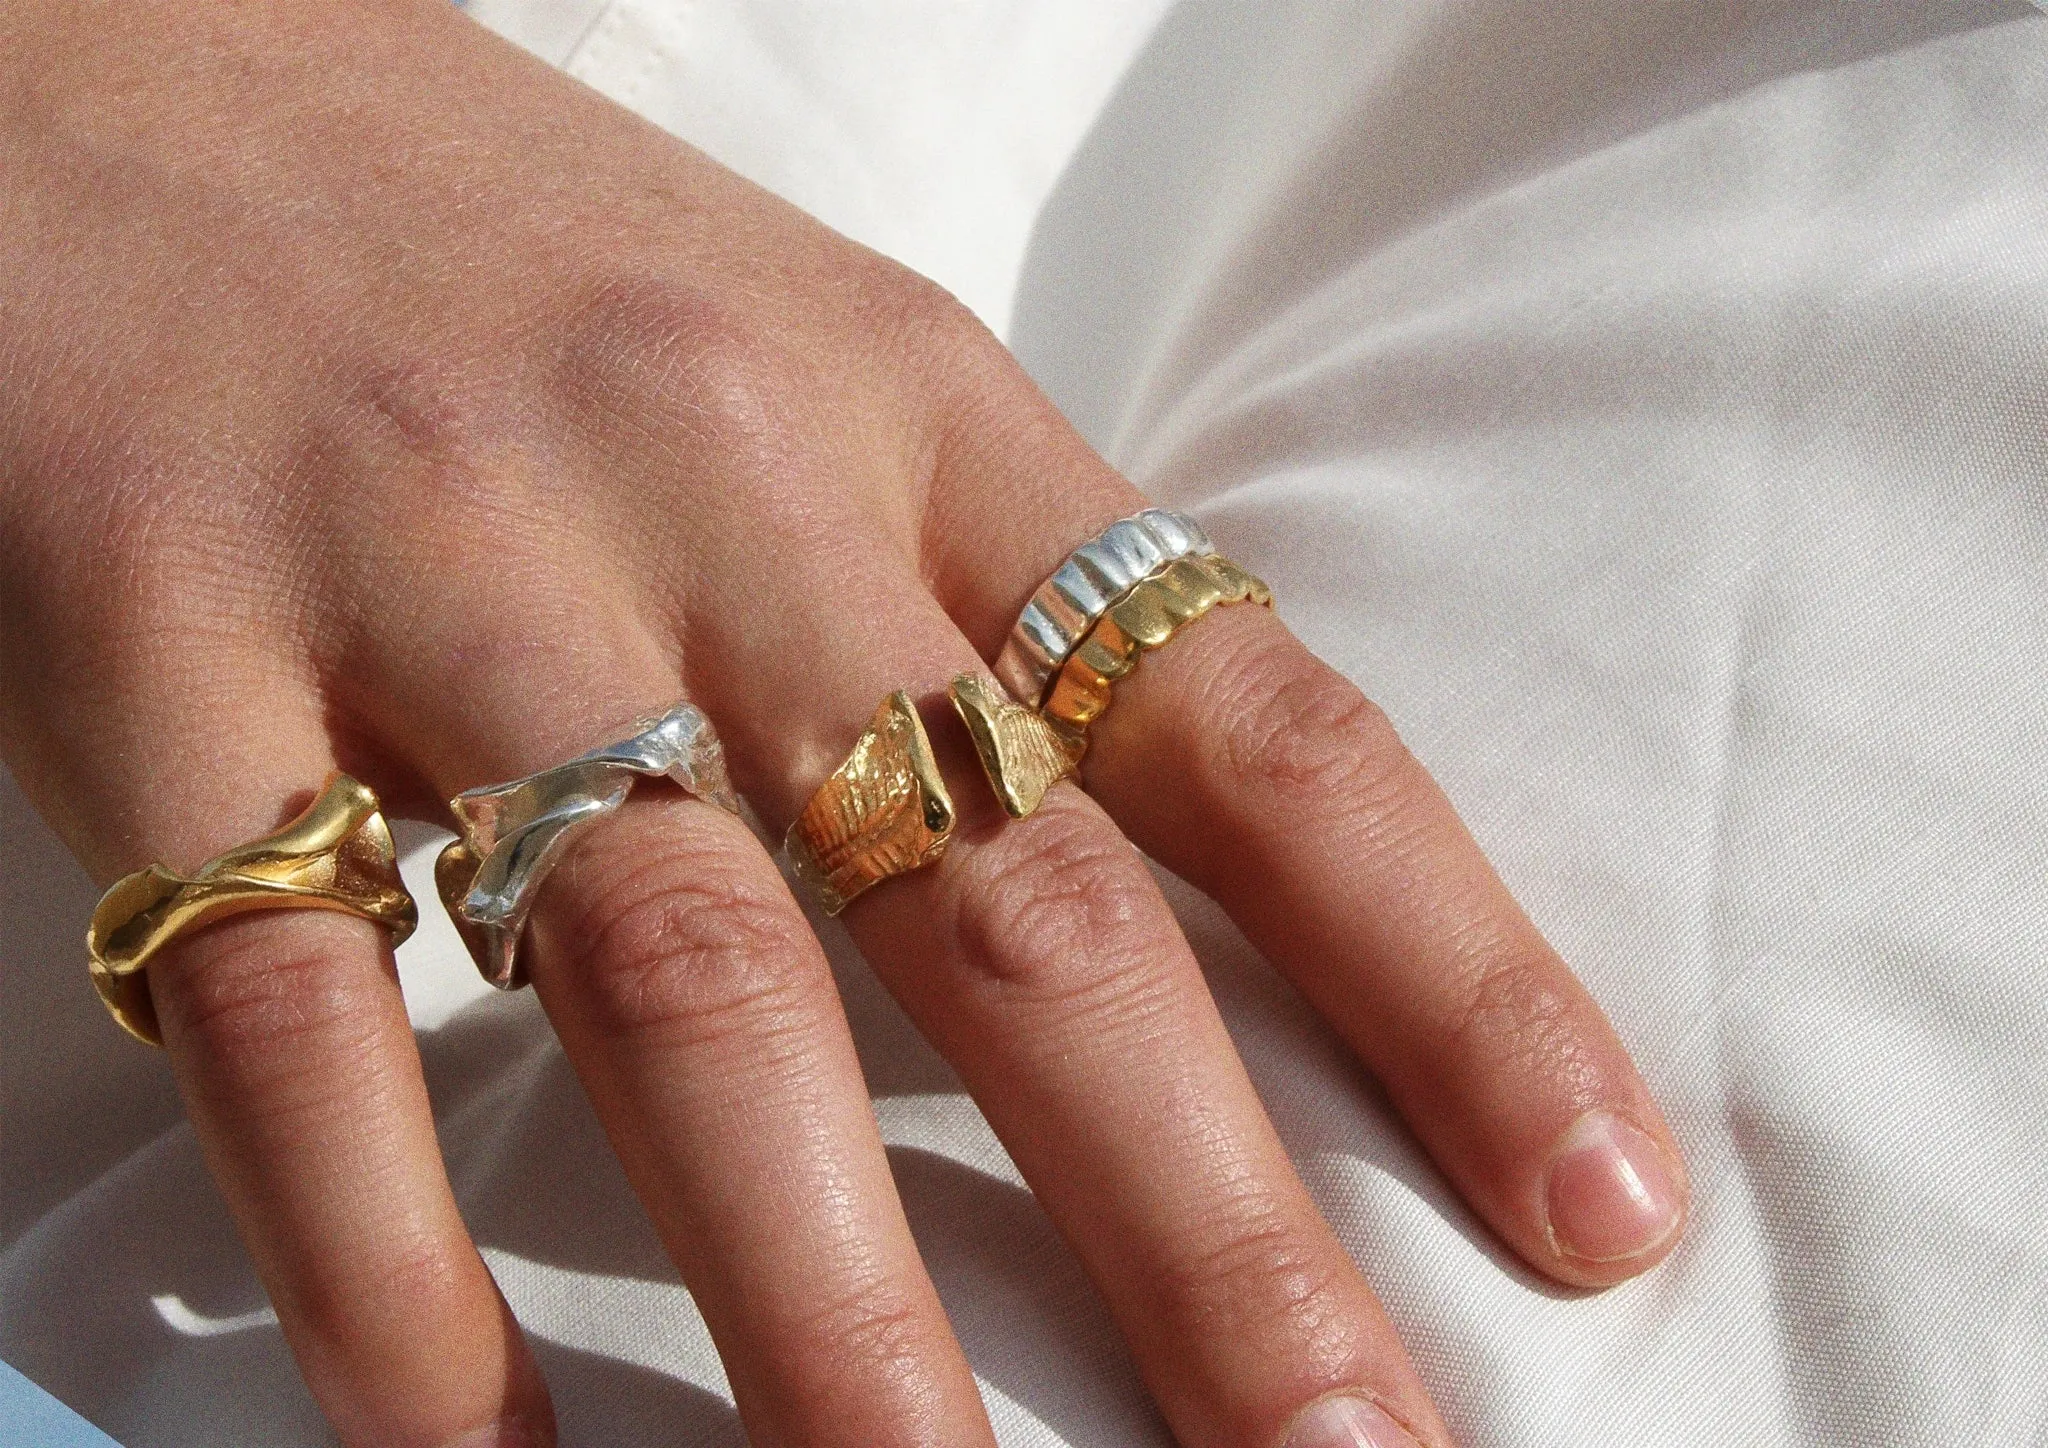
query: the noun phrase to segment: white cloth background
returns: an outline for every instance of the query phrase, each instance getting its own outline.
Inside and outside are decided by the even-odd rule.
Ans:
[[[1290,622],[1383,703],[1447,786],[1518,892],[1615,1016],[1690,1150],[1698,1202],[1689,1240],[1648,1279],[1591,1299],[1549,1290],[1511,1263],[1462,1209],[1326,1033],[1200,899],[1183,912],[1255,1078],[1314,1192],[1392,1309],[1452,1424],[1471,1445],[2048,1445],[2048,284],[2048,20],[1991,0],[1516,5],[1500,0],[1185,0],[1159,23],[1160,1],[485,0],[484,18],[860,237],[939,276],[1007,333],[1069,415],[1158,498],[1196,509],[1227,548],[1274,583]],[[131,1445],[328,1442],[202,1171],[160,1060],[119,1040],[84,986],[77,941],[93,892],[8,787],[0,792],[0,1352]],[[529,999],[485,999],[438,921],[402,957],[458,1196],[551,1375],[568,1444],[740,1441],[715,1358]],[[1100,1447],[1166,1441],[1089,1289],[951,1077],[842,948],[841,973],[907,1208],[1007,1444]]]

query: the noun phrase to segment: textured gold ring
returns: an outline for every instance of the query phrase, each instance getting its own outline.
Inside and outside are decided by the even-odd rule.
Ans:
[[[954,830],[955,809],[936,765],[927,733],[908,694],[900,689],[883,700],[848,756],[814,794],[785,836],[784,849],[798,878],[816,894],[828,915],[836,915],[860,894],[887,879],[935,862],[944,852]]]
[[[116,882],[97,903],[87,935],[91,976],[98,993],[115,1020],[134,1037],[149,1044],[163,1044],[145,972],[151,957],[178,937],[235,914],[268,909],[319,909],[359,916],[390,929],[395,945],[411,934],[417,922],[416,907],[399,876],[394,845],[374,791],[337,771],[303,812],[277,832],[224,853],[185,877],[156,864]]]
[[[948,693],[969,733],[986,777],[1009,817],[1020,819],[1033,813],[1053,785],[1076,774],[1084,741],[1056,727],[1038,713],[1012,700],[995,680],[964,673],[953,680]]]
[[[1042,714],[1067,739],[1076,760],[1086,749],[1086,729],[1110,707],[1113,684],[1130,673],[1145,652],[1163,647],[1180,630],[1215,607],[1248,601],[1270,608],[1273,595],[1263,582],[1220,555],[1172,560],[1154,571],[1108,608],[1061,666],[1042,706]]]

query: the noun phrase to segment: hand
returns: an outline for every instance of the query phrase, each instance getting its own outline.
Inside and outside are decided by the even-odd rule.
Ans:
[[[1144,500],[1081,443],[996,344],[937,289],[844,240],[465,21],[441,0],[390,0],[337,17],[331,5],[49,3],[10,16],[0,177],[0,734],[21,783],[102,881],[157,860],[182,869],[279,824],[336,763],[378,789],[393,812],[442,820],[448,796],[563,761],[684,696],[718,722],[739,786],[771,830],[786,826],[892,688],[926,698],[994,655],[1023,601],[1068,550]],[[1374,708],[1259,609],[1206,617],[1121,684],[1084,771],[1027,821],[1005,822],[948,721],[931,713],[964,820],[945,861],[865,895],[843,917],[881,978],[953,1064],[1102,1291],[1179,1440],[1193,1448],[1352,1441],[1323,1397],[1353,1389],[1429,1444],[1449,1441],[1376,1301],[1291,1171],[1139,848],[1212,894],[1356,1049],[1476,1211],[1540,1272],[1582,1286],[1619,1281],[1667,1251],[1685,1209],[1678,1152],[1607,1021],[1503,890],[1438,790]],[[541,1003],[717,1341],[749,1433],[759,1443],[989,1443],[978,1394],[907,1231],[825,959],[766,851],[737,820],[672,791],[649,788],[583,840],[541,893],[528,956]],[[195,935],[151,966],[150,985],[191,1120],[313,1391],[347,1443],[438,1445],[498,1427],[552,1437],[546,1388],[452,1201],[386,940],[362,921],[294,912],[239,918]]]

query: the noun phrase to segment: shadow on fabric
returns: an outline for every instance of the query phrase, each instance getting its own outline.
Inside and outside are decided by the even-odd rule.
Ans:
[[[1745,6],[1519,5],[1509,0],[1410,0],[1368,7],[1304,0],[1246,6],[1235,0],[1182,0],[1159,25],[1062,176],[1032,231],[1013,309],[1010,345],[1031,374],[1098,450],[1126,467],[1143,434],[1201,367],[1375,249],[1475,201],[1616,141],[1796,73],[1842,67],[1910,44],[2035,13],[2023,0],[1776,0]]]

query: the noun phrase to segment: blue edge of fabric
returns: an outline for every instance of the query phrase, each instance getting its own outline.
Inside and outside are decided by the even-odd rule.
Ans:
[[[115,1441],[58,1401],[6,1363],[0,1361],[0,1448],[119,1448]]]

